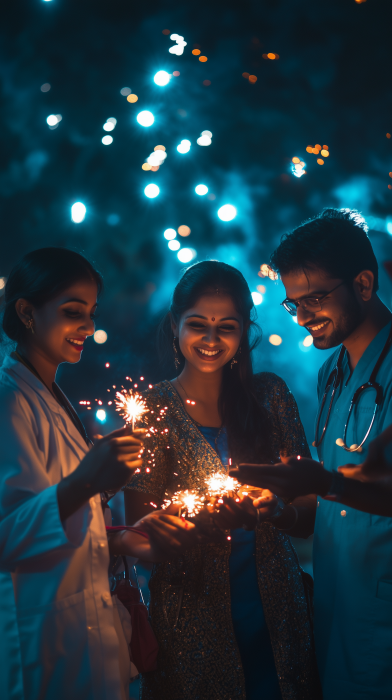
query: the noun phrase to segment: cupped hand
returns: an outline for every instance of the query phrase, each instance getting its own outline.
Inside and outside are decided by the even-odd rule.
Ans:
[[[183,518],[168,514],[164,511],[159,511],[153,511],[136,523],[135,526],[143,530],[149,537],[149,551],[147,551],[147,547],[143,558],[147,561],[159,562],[178,556],[184,551],[198,543],[198,535],[196,525]]]
[[[264,489],[261,496],[253,500],[253,505],[259,513],[258,517],[259,521],[265,521],[272,517],[274,514],[278,505],[278,497],[268,489]]]
[[[329,490],[331,479],[330,473],[326,471],[320,462],[298,456],[288,456],[281,455],[281,462],[273,465],[240,464],[236,470],[230,470],[230,476],[237,478],[242,483],[246,483],[269,490],[280,497],[292,500],[300,496],[316,493],[323,495]]]
[[[222,530],[235,529],[243,527],[247,529],[255,529],[257,522],[257,511],[253,504],[252,499],[248,496],[242,496],[237,499],[227,496],[211,498],[211,505],[208,509],[215,524]]]

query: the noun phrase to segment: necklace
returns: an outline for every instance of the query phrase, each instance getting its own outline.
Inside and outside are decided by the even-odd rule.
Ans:
[[[178,376],[177,375],[176,379],[181,387],[187,398],[186,403],[191,405],[195,405],[197,403],[193,400],[189,399],[189,396],[186,390],[182,384]],[[218,432],[214,440],[216,448],[216,451],[219,455],[218,443],[219,437],[220,439],[221,434],[224,429],[223,423],[220,427]],[[202,427],[200,423],[198,423],[195,419],[190,416],[191,420],[199,427]]]
[[[181,387],[187,398],[186,399],[186,403],[191,405],[195,405],[196,403],[195,401],[190,399],[188,394],[181,382],[178,376],[177,375],[176,379]]]

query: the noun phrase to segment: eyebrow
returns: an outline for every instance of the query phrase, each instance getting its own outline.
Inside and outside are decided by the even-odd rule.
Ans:
[[[317,290],[315,291],[309,292],[298,297],[295,297],[295,300],[299,300],[312,296],[320,296],[328,294],[330,290],[329,291],[321,290]],[[286,298],[289,300],[293,300],[293,298],[289,297]]]
[[[86,306],[88,306],[88,302],[87,302],[84,300],[77,298],[72,298],[62,302],[61,306],[62,305],[73,302],[80,303]],[[97,303],[93,305],[95,306],[99,305]]]
[[[192,314],[187,316],[186,315],[186,319],[193,318],[198,318],[209,321],[208,320],[208,318],[204,316],[196,314]],[[239,322],[239,319],[235,317],[227,317],[219,319],[219,322],[230,320],[235,320],[233,321]]]

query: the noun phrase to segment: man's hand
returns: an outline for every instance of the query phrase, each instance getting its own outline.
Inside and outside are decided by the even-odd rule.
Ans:
[[[338,471],[342,473],[347,478],[359,480],[365,482],[378,482],[378,483],[392,486],[392,464],[387,462],[385,455],[385,450],[392,442],[392,426],[389,426],[369,444],[368,452],[364,462],[358,465],[348,464],[338,467]]]
[[[241,464],[237,469],[230,470],[229,474],[242,483],[246,483],[266,489],[283,498],[293,500],[298,497],[316,493],[322,496],[328,492],[331,484],[331,474],[325,470],[320,462],[310,459],[291,456],[292,457],[281,456],[281,462],[274,465]]]
[[[246,529],[254,529],[257,524],[257,512],[253,504],[252,499],[248,496],[239,497],[238,500],[227,496],[217,497],[211,499],[211,506],[208,506],[208,509],[211,514],[214,524],[222,530],[236,529],[245,526]]]

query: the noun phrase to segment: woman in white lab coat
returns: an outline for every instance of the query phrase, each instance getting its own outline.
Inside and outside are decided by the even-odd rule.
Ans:
[[[57,366],[63,362],[79,362],[85,339],[94,333],[94,314],[102,285],[101,276],[84,257],[65,249],[47,248],[30,252],[12,271],[6,284],[3,329],[6,336],[17,343],[16,351],[6,358],[0,370],[0,694],[3,700],[124,700],[128,697],[129,661],[127,642],[121,627],[117,610],[112,603],[108,582],[109,552],[99,493],[119,489],[141,463],[142,437],[120,429],[101,439],[92,447],[81,422],[55,381]],[[127,533],[127,553],[144,558],[160,558],[162,551],[137,534]],[[171,531],[181,528],[174,518]],[[179,547],[179,539],[170,543]]]

